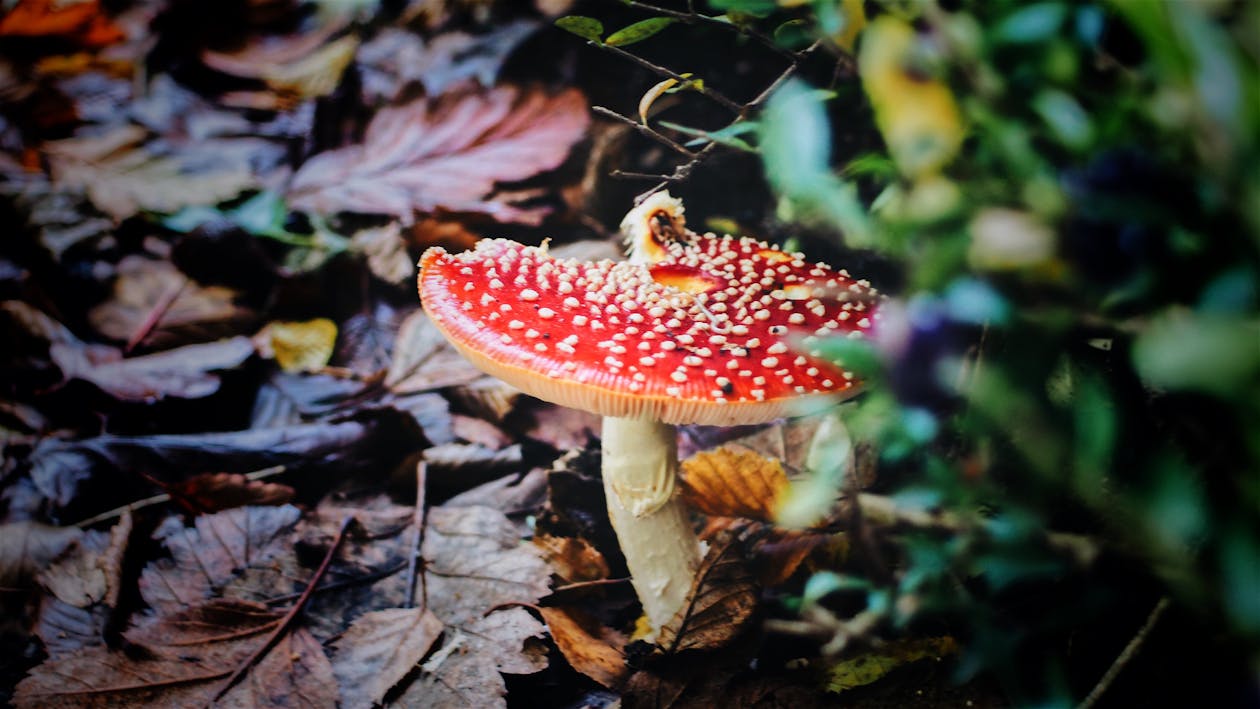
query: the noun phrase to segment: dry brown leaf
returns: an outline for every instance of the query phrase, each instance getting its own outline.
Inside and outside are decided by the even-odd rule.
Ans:
[[[171,558],[154,561],[143,570],[139,583],[143,599],[159,613],[175,613],[213,597],[254,601],[289,592],[300,576],[296,571],[296,560],[292,559],[293,538],[291,533],[300,515],[297,508],[287,505],[280,507],[244,507],[196,518],[194,527],[186,527],[179,517],[168,518],[153,534],[171,552]]]
[[[443,624],[428,610],[420,608],[398,608],[367,613],[354,621],[349,628],[336,642],[333,660],[333,672],[341,689],[341,704],[346,707],[366,707],[380,704],[386,693],[416,668],[443,631]]]
[[[261,605],[236,601],[215,601],[166,616],[146,620],[125,635],[137,648],[130,654],[99,647],[40,664],[17,687],[14,698],[15,706],[48,708],[95,707],[206,706],[225,678],[258,649],[281,616]],[[215,706],[264,707],[335,707],[338,693],[329,662],[318,642],[305,630],[297,627],[283,634],[277,643],[249,672],[247,678],[224,695]]]
[[[773,520],[778,500],[789,482],[779,462],[751,452],[733,450],[725,447],[714,451],[700,453],[683,462],[681,483],[683,498],[692,506],[709,515],[743,517],[769,522]]]
[[[472,383],[484,377],[483,373],[452,348],[442,334],[421,309],[417,308],[403,322],[398,331],[385,383],[395,394],[411,393]]]
[[[385,28],[362,46],[356,58],[364,92],[369,104],[376,105],[393,101],[408,85],[421,84],[426,95],[437,96],[445,93],[447,89],[474,80],[484,87],[495,86],[502,63],[514,49],[541,25],[535,20],[518,19],[507,23],[496,23],[496,29],[474,35],[458,31],[447,31],[425,40],[416,33],[399,28]]]
[[[827,534],[796,530],[770,529],[765,537],[757,542],[754,548],[754,568],[762,585],[772,587],[784,583],[809,559],[829,559],[835,567],[847,556],[849,545],[847,537],[842,534]]]
[[[260,185],[251,159],[262,142],[248,139],[210,139],[177,147],[158,141],[144,143],[147,132],[137,125],[124,124],[99,135],[74,137],[46,143],[45,147],[54,179],[65,188],[83,188],[97,208],[117,219],[125,219],[141,210],[170,213],[191,205],[212,205],[231,198],[245,190]]]
[[[389,283],[400,284],[414,279],[416,271],[415,261],[408,252],[399,223],[392,221],[384,226],[360,230],[352,236],[351,245],[366,256],[369,268],[376,276]]]
[[[19,37],[59,37],[71,39],[86,47],[103,47],[125,39],[125,33],[111,22],[104,13],[97,0],[81,0],[77,2],[58,2],[54,0],[19,0],[15,6],[7,7],[4,15],[0,17],[0,36]]]
[[[624,637],[602,624],[598,620],[575,608],[544,607],[539,609],[557,646],[574,669],[610,689],[617,690],[627,677],[628,669],[622,649],[626,641]]]
[[[279,366],[286,372],[294,373],[318,371],[327,365],[333,354],[338,332],[336,324],[328,318],[317,318],[305,321],[278,321],[269,323],[258,335],[258,339],[265,341]]]
[[[532,540],[544,553],[544,557],[555,571],[556,575],[566,583],[572,583],[598,580],[608,578],[610,572],[606,561],[601,553],[587,541],[577,537],[559,537],[543,533],[537,533]]]
[[[0,586],[21,587],[83,535],[83,531],[75,527],[58,527],[27,521],[0,525]]]
[[[539,223],[543,213],[489,198],[497,183],[520,180],[559,166],[586,129],[588,119],[584,96],[573,89],[551,96],[539,90],[521,91],[506,87],[480,92],[450,93],[436,100],[422,99],[380,111],[368,126],[363,143],[319,154],[305,163],[293,177],[289,190],[290,206],[323,215],[343,211],[394,215],[409,223],[417,213],[438,210],[485,213],[505,222]]]
[[[503,448],[511,444],[513,439],[496,425],[479,418],[458,414],[451,414],[452,430],[455,436],[464,441],[481,445],[489,449],[496,450]]]
[[[69,552],[39,575],[39,581],[50,594],[42,600],[36,630],[50,656],[60,657],[85,647],[99,645],[103,640],[105,625],[117,603],[122,573],[122,562],[132,530],[131,514],[125,514],[109,532],[88,531]]]
[[[251,319],[252,313],[233,304],[238,292],[222,286],[202,286],[189,279],[169,261],[152,259],[136,255],[128,255],[119,262],[112,297],[88,311],[88,318],[94,329],[106,337],[119,341],[129,341],[161,303],[175,294],[143,342],[147,345],[158,348],[188,343],[188,334],[198,334],[208,331],[236,331],[234,326]]]
[[[690,650],[712,650],[729,644],[743,629],[752,616],[757,604],[759,590],[741,555],[740,544],[732,533],[725,541],[714,541],[697,571],[686,603],[676,616],[660,630],[657,645],[669,654]]]
[[[325,43],[338,27],[330,25],[317,31],[284,36],[259,36],[242,49],[231,53],[203,50],[201,58],[204,64],[218,71],[242,77],[260,79],[273,89],[301,99],[313,98],[330,94],[336,88],[346,68],[354,58],[360,42],[356,36],[348,35]]]
[[[559,406],[544,402],[530,401],[529,413],[531,425],[524,435],[547,443],[559,451],[588,448],[593,440],[599,438],[602,427],[602,417],[593,413],[570,407]]]
[[[193,514],[206,514],[249,505],[282,505],[288,503],[295,494],[294,489],[286,485],[250,479],[245,475],[233,473],[206,473],[192,476],[184,480],[162,485],[166,491],[176,503]]]
[[[92,383],[119,399],[133,401],[154,401],[164,397],[199,398],[211,395],[218,390],[220,379],[213,371],[233,368],[254,354],[254,347],[248,338],[238,337],[209,343],[190,345],[144,356],[126,358],[115,348],[99,345],[70,346],[54,344],[50,349],[51,358],[67,379],[78,378]]]

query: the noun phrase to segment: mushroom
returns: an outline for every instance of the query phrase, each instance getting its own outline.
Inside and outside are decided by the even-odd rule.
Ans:
[[[856,394],[859,382],[817,350],[797,354],[790,345],[798,337],[808,350],[819,338],[844,334],[862,337],[878,317],[870,284],[754,239],[697,235],[685,229],[681,205],[663,193],[632,211],[622,226],[632,240],[630,262],[581,262],[551,257],[546,249],[498,239],[481,240],[472,251],[452,255],[439,247],[428,248],[420,260],[419,291],[424,308],[441,331],[474,365],[537,398],[603,415],[603,477],[610,517],[653,635],[684,607],[702,553],[686,508],[674,493],[678,463],[674,424],[727,425],[760,423],[789,414],[800,399],[843,399]]]

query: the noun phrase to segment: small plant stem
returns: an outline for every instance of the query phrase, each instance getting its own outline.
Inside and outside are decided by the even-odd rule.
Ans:
[[[600,115],[616,120],[632,127],[640,133],[691,159],[695,159],[696,153],[661,133],[650,127],[602,106],[592,106],[592,111]]]
[[[1077,709],[1091,709],[1107,690],[1127,664],[1133,659],[1162,616],[1170,606],[1170,599],[1166,596],[1160,598],[1148,616],[1143,625],[1116,658],[1103,676],[1079,705]]]
[[[107,520],[116,518],[129,511],[133,512],[145,508],[170,501],[172,497],[168,494],[162,493],[117,507],[79,522],[74,525],[80,528],[86,528]],[[276,465],[245,474],[247,480],[254,481],[274,476],[287,471],[286,465]]]
[[[415,607],[415,596],[418,578],[423,579],[425,570],[418,568],[424,536],[427,471],[427,463],[422,460],[417,463],[416,474],[417,492],[412,524],[413,528],[413,537],[407,563],[407,572],[406,581],[407,595],[403,607],[410,608]],[[423,589],[422,596],[422,608],[427,608],[427,589]]]
[[[695,84],[694,80],[683,76],[665,67],[661,66],[618,47],[600,42],[588,41],[588,44],[630,60],[659,75],[674,79],[681,83],[691,83],[694,90],[737,114],[742,110],[744,106],[719,93],[706,87]]]
[[[129,338],[123,350],[124,354],[128,354],[146,338],[155,328],[184,290],[189,282],[187,277],[180,275],[178,282],[165,291],[146,316]]]
[[[228,678],[205,706],[213,706],[243,678],[245,674],[265,656],[288,630],[309,600],[319,582],[327,572],[332,560],[345,538],[348,527],[354,520],[353,516],[347,515],[340,523],[337,535],[321,563],[308,582],[302,594],[265,642],[245,661]]]

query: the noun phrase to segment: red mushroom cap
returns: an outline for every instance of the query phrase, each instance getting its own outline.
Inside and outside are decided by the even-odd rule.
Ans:
[[[504,240],[482,240],[473,251],[453,255],[438,247],[427,249],[420,262],[419,291],[425,310],[453,344],[478,367],[538,398],[608,416],[718,425],[762,422],[791,413],[787,405],[804,397],[848,398],[859,388],[851,373],[821,358],[819,351],[793,352],[794,339],[810,349],[820,336],[863,336],[876,320],[875,293],[865,282],[751,239],[707,236],[685,243],[669,243],[669,256],[659,263],[644,265],[609,261],[581,262],[550,257],[544,249]]]

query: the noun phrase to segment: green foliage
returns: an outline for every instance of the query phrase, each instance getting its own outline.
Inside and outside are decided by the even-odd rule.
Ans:
[[[624,46],[642,41],[658,33],[674,22],[674,18],[664,17],[655,17],[636,22],[612,33],[605,40],[606,44],[614,46]]]
[[[559,28],[593,42],[601,42],[604,29],[602,22],[592,17],[571,15],[561,17],[555,20],[555,25]]]

